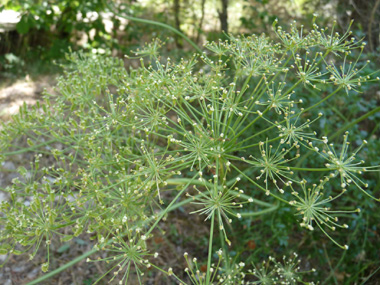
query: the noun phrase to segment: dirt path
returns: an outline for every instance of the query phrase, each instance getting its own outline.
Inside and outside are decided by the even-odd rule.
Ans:
[[[51,75],[46,75],[38,77],[36,80],[31,80],[28,76],[24,79],[13,82],[4,83],[0,91],[0,121],[6,121],[10,119],[10,116],[16,114],[18,111],[20,106],[25,102],[29,105],[35,104],[37,100],[41,99],[42,92],[45,88],[49,92],[53,92],[53,87],[56,83],[55,76]]]

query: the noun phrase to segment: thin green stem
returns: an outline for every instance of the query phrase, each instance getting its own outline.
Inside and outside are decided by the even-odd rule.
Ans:
[[[333,139],[338,136],[342,134],[346,129],[348,129],[357,124],[363,120],[367,118],[372,115],[373,115],[378,112],[380,112],[380,107],[378,107],[363,115],[357,119],[348,124],[347,124],[341,128],[330,137],[329,138],[329,139]]]
[[[222,250],[222,253],[224,257],[224,260],[226,261],[230,260],[228,258],[228,249],[226,245],[225,239],[223,235],[223,231],[221,230],[219,230],[221,246]],[[225,262],[226,270],[228,271],[229,269],[229,265],[231,265],[227,262]]]
[[[361,285],[365,285],[368,280],[374,276],[377,272],[378,271],[380,270],[380,265],[376,270],[371,273],[361,284]]]
[[[57,139],[53,139],[46,142],[36,145],[34,145],[28,148],[23,148],[19,150],[11,152],[5,153],[2,154],[5,156],[9,156],[13,155],[20,154],[37,149],[38,148],[48,145],[52,143],[60,141]]]
[[[325,101],[332,97],[334,95],[342,89],[342,87],[340,87],[335,90],[335,91],[331,93],[327,96],[315,104],[305,109],[301,112],[301,114],[306,112],[312,109],[313,109],[321,104]],[[292,118],[293,118],[299,115],[297,114],[296,114],[291,117]]]
[[[301,171],[309,171],[318,172],[329,171],[338,170],[335,168],[308,168],[292,167],[286,167],[287,168],[292,170]],[[285,170],[285,166],[284,168]]]
[[[230,190],[231,194],[238,195],[242,198],[246,200],[247,200],[251,199],[252,203],[254,203],[261,206],[268,207],[274,207],[274,205],[269,203],[264,202],[260,200],[253,198],[245,194],[239,193],[233,190]],[[180,178],[176,179],[170,179],[166,181],[168,185],[181,185],[189,182],[192,179],[186,178]],[[193,180],[190,184],[195,185],[207,186],[210,188],[214,187],[214,185],[206,181]],[[219,186],[218,189],[222,189],[222,186]],[[233,180],[236,181],[236,178]]]
[[[242,212],[240,213],[242,217],[247,217],[260,216],[274,211],[278,209],[278,205],[275,205],[275,206],[268,208],[264,210],[252,212]]]
[[[200,54],[202,54],[202,50],[190,39],[184,34],[173,27],[169,25],[160,22],[149,20],[134,17],[123,14],[118,13],[114,8],[115,7],[111,7],[110,3],[106,1],[106,4],[108,8],[113,14],[125,19],[145,24],[153,25],[161,27],[169,30],[173,32],[181,37],[186,41]]]
[[[79,262],[84,259],[97,252],[99,250],[95,249],[93,249],[89,251],[76,258],[71,261],[52,271],[26,284],[26,285],[30,285],[39,284],[44,281],[56,275]],[[165,214],[170,211],[172,211],[184,205],[193,201],[193,198],[189,198],[170,206],[170,205],[163,211],[167,212]],[[174,202],[177,199],[173,199]],[[147,220],[150,221],[151,218]],[[164,215],[160,215],[161,217]]]
[[[97,249],[93,249],[89,251],[74,259],[60,267],[26,284],[26,285],[30,285],[39,284],[44,281],[54,276],[70,267],[74,265],[91,255],[98,251]]]
[[[323,247],[326,259],[329,266],[330,270],[331,271],[330,276],[332,276],[335,284],[338,284],[337,280],[335,276],[335,272],[331,264],[331,262],[328,255],[325,245],[323,245]]]
[[[343,88],[341,87],[340,87],[334,91],[324,98],[315,104],[303,110],[298,114],[295,114],[289,118],[291,119],[300,115],[301,114],[306,112],[318,106],[330,98]],[[273,124],[273,125],[261,131],[254,134],[254,135],[247,138],[241,141],[239,144],[240,145],[247,141],[252,139],[253,138],[262,134],[263,133],[265,133],[274,128],[278,125],[283,123],[287,120],[283,120],[277,124]]]
[[[259,119],[267,113],[270,109],[268,106],[261,115],[259,115],[253,120],[242,130],[236,135],[236,137],[240,137],[240,135],[246,131],[248,129]]]
[[[336,137],[340,135],[345,131],[355,125],[364,120],[370,116],[378,112],[380,112],[380,107],[378,107],[363,115],[354,121],[348,124],[347,124],[342,127],[332,135],[328,138],[331,140],[335,139]],[[303,155],[301,159],[297,161],[296,167],[298,167],[314,152],[310,150],[310,151]]]
[[[198,175],[194,175],[194,177],[188,181],[188,182],[183,188],[176,196],[171,202],[165,210],[161,212],[161,213],[157,219],[154,223],[146,233],[146,235],[149,235],[150,233],[156,226],[159,222],[170,210],[177,200],[183,193],[187,188],[195,179]]]
[[[235,170],[241,174],[249,181],[257,187],[266,193],[267,193],[267,190],[254,181],[243,172],[238,169],[240,168],[238,168],[232,164],[231,164]],[[270,192],[269,191],[269,195],[270,195],[275,198],[287,204],[289,204],[289,202],[285,200]]]
[[[210,233],[209,242],[208,256],[207,269],[206,280],[206,284],[210,284],[210,276],[211,270],[210,272],[211,266],[212,254],[213,236],[214,227],[215,215],[215,211],[213,211],[211,219]]]

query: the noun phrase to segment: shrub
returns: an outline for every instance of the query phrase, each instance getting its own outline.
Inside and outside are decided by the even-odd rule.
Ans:
[[[315,132],[316,122],[324,115],[318,111],[332,96],[349,96],[367,82],[379,80],[372,74],[362,74],[358,58],[352,62],[345,60],[352,52],[363,49],[364,44],[355,40],[348,31],[342,35],[314,25],[309,33],[293,24],[289,33],[273,25],[279,40],[275,43],[265,36],[237,37],[229,36],[228,41],[206,43],[208,52],[175,62],[159,57],[160,41],[155,41],[134,53],[141,61],[141,67],[127,71],[122,60],[106,56],[75,53],[68,56],[69,63],[63,76],[58,79],[59,95],[45,94],[44,102],[32,107],[23,106],[10,123],[3,125],[1,141],[2,160],[21,154],[30,159],[30,167],[19,167],[20,177],[5,189],[11,199],[1,204],[1,253],[18,254],[29,252],[31,260],[42,246],[47,249],[47,261],[41,265],[43,271],[49,270],[49,247],[53,239],[67,241],[81,234],[87,234],[97,241],[93,250],[108,253],[98,260],[88,258],[89,262],[105,261],[111,264],[109,280],[126,284],[133,273],[141,283],[145,272],[152,267],[180,283],[209,284],[245,284],[249,281],[295,283],[303,279],[302,274],[312,270],[306,266],[300,269],[295,255],[280,262],[271,257],[259,267],[249,264],[250,257],[241,260],[230,253],[234,245],[229,238],[239,220],[277,211],[284,205],[291,208],[300,227],[313,231],[321,231],[340,249],[349,249],[333,231],[349,228],[337,219],[343,214],[359,212],[357,207],[335,209],[337,202],[359,190],[366,198],[376,200],[364,177],[367,172],[378,171],[378,166],[371,166],[359,157],[367,142],[363,140],[355,149],[350,146],[348,131],[343,136],[341,144],[331,144],[326,136]],[[190,220],[199,214],[209,226],[206,267],[200,270],[201,263],[192,254],[184,253],[188,278],[181,273],[155,263],[160,252],[155,252],[150,241],[169,213],[185,205]],[[333,90],[311,105],[307,105],[308,98],[302,99],[308,85],[321,95],[323,90]],[[307,154],[306,163],[296,164]]]

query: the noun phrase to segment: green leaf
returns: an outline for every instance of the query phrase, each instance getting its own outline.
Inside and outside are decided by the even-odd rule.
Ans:
[[[65,244],[58,248],[57,251],[58,253],[62,253],[66,251],[70,248],[70,243],[65,243]]]
[[[18,250],[14,250],[13,249],[12,254],[16,255],[20,255],[24,253],[23,252]]]
[[[47,272],[49,268],[49,263],[47,262],[45,263],[43,263],[41,267],[41,269],[43,272]]]
[[[22,166],[19,166],[21,167],[17,167],[19,168],[17,169],[19,173],[23,176],[25,176],[27,172],[26,168]],[[29,138],[28,139],[29,141]]]
[[[6,255],[8,252],[8,250],[4,248],[0,248],[0,255]]]
[[[20,22],[17,23],[16,28],[17,32],[20,34],[24,34],[28,33],[28,32],[30,28],[30,24],[28,20],[28,16],[26,15],[25,15],[21,18]]]
[[[89,244],[85,241],[81,239],[77,238],[75,241],[77,244],[82,245],[86,245]]]
[[[62,238],[61,239],[62,242],[66,242],[71,240],[73,237],[73,235],[68,235]]]
[[[29,138],[27,138],[27,143],[29,146],[33,146],[34,145],[33,141]]]

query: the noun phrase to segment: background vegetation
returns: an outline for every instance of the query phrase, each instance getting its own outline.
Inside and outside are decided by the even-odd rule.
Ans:
[[[11,25],[0,24],[1,34],[0,59],[2,75],[6,71],[26,72],[20,65],[26,64],[26,68],[39,63],[62,58],[69,48],[100,49],[112,48],[114,54],[122,55],[129,49],[140,45],[153,37],[166,38],[173,44],[167,47],[172,50],[190,51],[189,47],[178,37],[173,37],[173,33],[163,29],[123,19],[112,13],[110,9],[126,15],[155,20],[172,26],[183,32],[201,46],[207,40],[212,40],[223,37],[222,31],[235,34],[270,33],[272,23],[277,17],[281,26],[288,26],[293,19],[309,27],[314,13],[319,14],[319,24],[336,19],[340,27],[344,29],[349,25],[351,18],[355,20],[353,27],[354,33],[368,42],[367,52],[374,53],[379,50],[379,1],[375,0],[364,1],[356,0],[351,1],[341,0],[284,0],[280,1],[268,0],[191,0],[153,1],[149,0],[139,1],[131,0],[110,2],[103,0],[89,1],[79,0],[75,1],[61,0],[17,0],[13,1],[1,0],[0,4],[3,9],[18,11],[19,17],[17,24]],[[10,20],[3,13],[0,23]]]
[[[207,40],[226,39],[225,33],[246,35],[265,33],[273,36],[272,23],[276,18],[286,29],[294,19],[310,31],[314,14],[318,14],[318,24],[332,26],[332,19],[336,19],[338,30],[343,31],[355,20],[351,28],[354,34],[367,43],[361,58],[364,62],[368,59],[372,62],[364,67],[363,73],[371,73],[380,68],[380,0],[361,1],[329,0],[227,0],[119,1],[51,0],[41,1],[25,0],[7,1],[1,0],[2,8],[19,12],[19,21],[13,25],[0,27],[0,78],[4,87],[18,79],[28,77],[35,79],[46,73],[59,75],[62,71],[59,64],[67,64],[64,54],[71,50],[83,50],[98,54],[108,53],[120,58],[155,38],[164,39],[166,43],[162,50],[162,57],[178,58],[189,56],[194,52],[194,48],[181,38],[169,30],[139,22],[125,20],[117,14],[125,15],[169,24],[185,34],[201,47]],[[380,243],[378,202],[366,198],[359,191],[350,193],[346,200],[340,202],[343,207],[361,202],[364,211],[347,217],[349,229],[346,238],[351,249],[343,252],[320,233],[299,232],[289,207],[281,204],[277,211],[234,223],[233,239],[238,246],[234,248],[236,256],[251,256],[253,262],[258,263],[270,256],[280,257],[296,252],[309,267],[316,267],[318,274],[313,276],[314,280],[329,284],[375,284],[380,278]],[[378,82],[367,84],[356,93],[334,99],[316,111],[326,114],[316,124],[317,131],[339,140],[345,130],[350,129],[350,141],[355,145],[360,145],[363,139],[368,140],[363,157],[369,165],[380,165],[380,111],[375,111],[380,105],[380,88]],[[182,257],[172,253],[174,248],[180,248],[180,255],[194,242],[207,248],[207,240],[198,239],[200,232],[208,232],[208,226],[195,227],[184,218],[180,209],[167,218],[173,220],[162,231],[170,234],[155,237],[154,242],[158,247],[170,249],[167,256],[162,257],[165,262],[173,264],[179,263]],[[53,249],[54,267],[74,258],[90,247],[92,242],[83,237]],[[89,264],[84,275],[71,268],[55,278],[62,280],[76,280],[80,284],[91,284],[99,273],[106,270]],[[378,171],[365,177],[374,196],[379,197],[380,187],[380,176]],[[24,283],[33,279],[27,274],[31,269],[23,266],[24,271],[17,273],[3,269],[3,278],[20,278]],[[304,86],[305,100],[311,105],[317,102],[318,91]],[[2,268],[12,268],[27,261],[16,257]],[[22,165],[30,158],[26,156],[11,162],[16,165]],[[304,166],[313,165],[313,160],[305,158],[300,164]],[[125,65],[136,66],[140,64],[138,60],[125,61]],[[3,175],[2,188],[6,186],[7,176]],[[2,169],[4,174],[9,170],[3,162]],[[208,255],[204,252],[199,252],[199,257]],[[167,282],[156,276],[158,282]],[[359,54],[351,54],[353,59]],[[326,90],[324,96],[332,91]],[[77,268],[84,268],[83,264]]]

